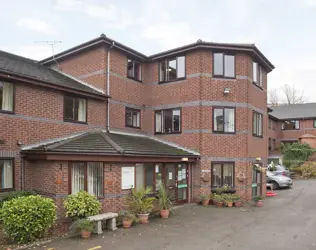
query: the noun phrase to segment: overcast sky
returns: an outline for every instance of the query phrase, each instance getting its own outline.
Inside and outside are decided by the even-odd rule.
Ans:
[[[54,45],[56,53],[96,37],[103,33],[109,37],[148,55],[197,41],[199,39],[215,42],[255,43],[258,47],[277,68],[269,75],[269,88],[280,88],[285,84],[294,84],[299,90],[303,90],[310,101],[316,101],[316,0],[178,0],[144,0],[140,1],[120,0],[13,0],[9,1],[1,0],[0,31],[0,49],[35,59],[42,59],[52,55],[51,46],[41,41],[63,41]]]

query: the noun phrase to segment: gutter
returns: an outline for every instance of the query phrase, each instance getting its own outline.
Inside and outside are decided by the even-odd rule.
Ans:
[[[106,87],[107,85],[106,91],[106,95],[109,96],[110,94],[110,54],[111,50],[114,46],[115,45],[114,41],[113,41],[111,46],[108,48],[107,53],[107,66]],[[107,104],[107,115],[106,130],[108,133],[110,126],[110,99],[108,99]]]

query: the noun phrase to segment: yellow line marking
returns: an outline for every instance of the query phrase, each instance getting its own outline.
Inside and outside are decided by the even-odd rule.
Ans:
[[[102,246],[98,246],[91,248],[87,249],[87,250],[91,250],[100,249],[101,247]]]

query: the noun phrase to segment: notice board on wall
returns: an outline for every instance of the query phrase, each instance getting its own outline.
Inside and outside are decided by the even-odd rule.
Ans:
[[[135,187],[135,167],[122,167],[121,170],[121,175],[122,173],[121,180],[121,189],[130,189]]]

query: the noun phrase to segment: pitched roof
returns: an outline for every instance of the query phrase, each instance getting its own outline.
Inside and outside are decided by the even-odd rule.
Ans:
[[[316,118],[316,103],[306,103],[304,104],[299,104],[283,105],[270,107],[273,111],[269,113],[269,115],[276,118],[281,120],[290,119],[299,119]]]
[[[103,130],[94,130],[92,131],[88,131],[82,134],[79,134],[72,137],[60,138],[45,144],[41,144],[22,148],[22,152],[28,153],[37,152],[43,152],[60,153],[96,155],[103,155],[140,156],[167,156],[171,157],[176,156],[197,157],[199,153],[194,153],[190,150],[186,150],[181,147],[173,146],[160,140],[157,140],[149,136],[138,134],[129,135],[125,134],[120,134],[111,132],[107,132]]]
[[[0,51],[0,73],[10,74],[30,79],[44,82],[50,84],[55,85],[93,94],[99,95],[104,94],[100,91],[74,78],[52,69],[50,67],[42,65],[42,64],[34,60],[23,57],[6,52]]]
[[[223,50],[238,51],[243,51],[251,53],[256,59],[260,61],[265,68],[269,71],[273,71],[274,66],[263,54],[254,44],[232,43],[221,43],[207,42],[200,40],[194,43],[189,44],[169,50],[147,56],[131,48],[108,37],[103,34],[98,37],[86,42],[64,51],[57,54],[53,57],[50,57],[39,61],[44,64],[51,63],[53,62],[53,59],[58,60],[62,58],[86,49],[102,44],[112,45],[116,48],[128,54],[138,58],[143,61],[157,60],[157,59],[175,54],[202,48],[217,49]]]

